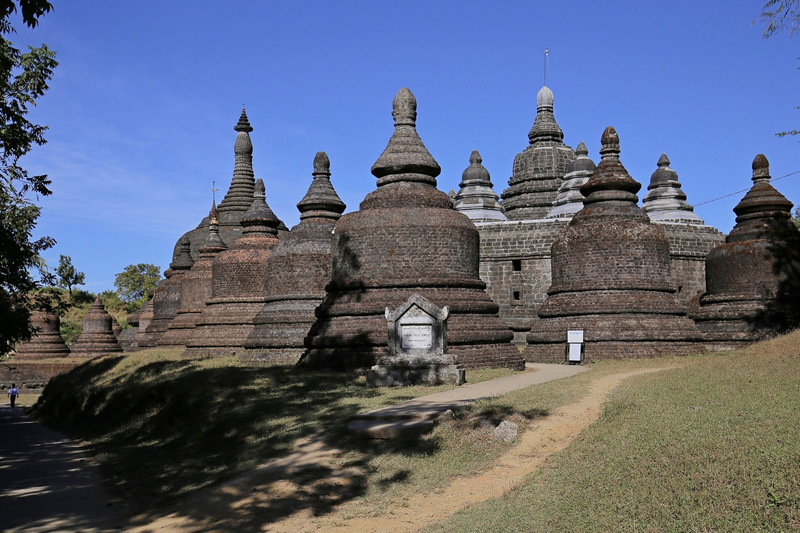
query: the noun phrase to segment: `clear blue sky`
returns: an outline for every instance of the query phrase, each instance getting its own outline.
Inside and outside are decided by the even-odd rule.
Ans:
[[[44,255],[54,269],[60,253],[71,256],[76,267],[86,273],[86,290],[112,289],[114,276],[128,264],[144,262],[167,268],[175,241],[208,213],[213,179],[224,195],[232,176],[234,127],[244,102],[253,128],[255,174],[266,182],[268,204],[289,227],[298,222],[297,204],[310,184],[313,156],[325,150],[331,159],[332,182],[351,212],[376,185],[370,169],[392,134],[391,102],[398,89],[407,85],[418,98],[418,133],[443,170],[437,182],[443,191],[457,188],[472,149],[480,150],[498,194],[507,186],[514,156],[528,145],[527,134],[535,117],[537,93],[543,83],[543,51],[550,48],[548,84],[555,94],[555,116],[571,147],[584,140],[596,163],[602,129],[612,124],[620,134],[622,163],[643,186],[642,197],[661,152],[667,152],[692,205],[750,187],[752,159],[760,152],[769,158],[773,178],[800,170],[799,138],[778,138],[773,133],[800,127],[800,42],[782,34],[764,41],[761,23],[751,24],[762,10],[763,1],[596,2],[356,1],[306,2],[53,0],[54,8],[32,32],[17,25],[16,45],[48,43],[60,62],[49,91],[32,113],[33,120],[50,126],[47,145],[35,148],[22,162],[26,169],[51,176],[53,195],[39,200],[44,209],[36,232],[54,237],[58,244]],[[695,208],[705,221],[728,233],[741,194]],[[773,183],[789,200],[800,203],[800,173]]]

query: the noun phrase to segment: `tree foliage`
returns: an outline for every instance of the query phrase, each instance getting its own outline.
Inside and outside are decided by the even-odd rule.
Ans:
[[[133,311],[146,301],[149,290],[154,289],[160,279],[160,269],[157,265],[141,263],[139,264],[126,266],[123,272],[117,274],[115,278],[114,284],[120,299],[130,305],[129,309]]]
[[[68,256],[61,254],[59,260],[59,264],[56,270],[56,275],[59,287],[68,289],[71,298],[73,294],[73,287],[85,284],[85,274],[79,271],[73,266],[71,258]]]
[[[800,32],[800,0],[769,0],[764,6],[760,18],[766,25],[762,35],[765,39],[781,32],[787,32],[792,39]],[[800,135],[800,130],[789,130],[781,132],[775,134],[780,137]],[[794,108],[800,110],[800,106]]]
[[[43,278],[48,276],[39,253],[55,244],[50,237],[33,238],[33,231],[41,210],[28,199],[28,194],[49,195],[47,175],[30,176],[19,164],[19,159],[30,151],[33,146],[45,144],[44,133],[47,128],[27,120],[28,109],[46,92],[56,64],[55,53],[45,45],[22,52],[8,39],[9,34],[15,33],[9,18],[18,8],[13,0],[0,0],[0,353],[7,353],[17,341],[29,339],[31,334],[30,316],[32,307],[37,305],[31,292],[41,284],[30,273],[37,270]],[[38,18],[51,10],[53,5],[44,0],[18,0],[23,22],[32,29],[38,24]]]

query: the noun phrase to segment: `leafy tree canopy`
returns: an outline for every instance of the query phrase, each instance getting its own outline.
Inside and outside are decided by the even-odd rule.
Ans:
[[[780,32],[787,32],[793,39],[800,31],[800,0],[769,0],[764,6],[760,18],[766,25],[763,34],[763,38],[768,38]],[[775,134],[780,137],[800,135],[800,130],[789,130]],[[799,105],[796,109],[800,109]]]
[[[44,94],[57,64],[54,53],[44,44],[38,48],[31,47],[23,54],[7,37],[14,32],[10,19],[19,4],[23,23],[32,28],[38,24],[38,18],[51,10],[53,5],[44,0],[0,0],[0,353],[8,353],[16,342],[30,338],[32,332],[30,321],[31,309],[37,305],[36,296],[30,294],[41,284],[32,276],[31,271],[38,271],[43,279],[49,277],[39,253],[55,244],[50,237],[33,238],[33,230],[41,210],[27,198],[27,194],[49,195],[47,175],[30,176],[19,164],[19,159],[31,150],[32,146],[44,144],[45,126],[34,124],[27,119],[28,107]]]
[[[59,287],[68,289],[71,298],[73,292],[73,286],[82,285],[85,283],[85,274],[76,270],[72,263],[71,257],[61,254],[59,260],[59,264],[56,270],[56,275]]]
[[[160,269],[157,265],[140,263],[140,264],[126,266],[123,272],[117,274],[115,278],[114,285],[121,300],[129,304],[129,311],[133,311],[146,301],[149,290],[154,289],[160,279]]]

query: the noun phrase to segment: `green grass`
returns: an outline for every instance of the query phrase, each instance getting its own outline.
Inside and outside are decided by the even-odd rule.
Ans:
[[[508,496],[458,514],[427,531],[798,531],[800,526],[800,331],[790,335],[731,354],[689,358],[683,368],[629,379],[614,394],[601,418],[566,449],[550,458],[544,468]]]
[[[287,366],[256,367],[240,366],[235,359],[181,360],[179,352],[155,349],[94,359],[68,373],[52,379],[31,413],[49,426],[86,442],[101,466],[104,477],[125,496],[140,500],[163,501],[225,480],[289,452],[296,441],[322,430],[330,444],[348,451],[345,461],[363,470],[365,479],[383,475],[372,463],[376,449],[349,436],[344,426],[351,415],[445,389],[453,386],[388,388],[367,388],[363,375],[300,370]],[[383,445],[387,454],[414,455],[431,452],[435,444],[393,443]],[[514,373],[507,370],[469,372],[468,379],[473,382]]]

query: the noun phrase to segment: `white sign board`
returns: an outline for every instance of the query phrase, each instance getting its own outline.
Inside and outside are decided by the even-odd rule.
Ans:
[[[584,330],[568,330],[567,335],[567,342],[570,344],[582,344],[584,341]]]
[[[569,343],[568,362],[581,362],[581,348],[582,348],[581,344],[575,344],[571,343],[570,345]]]
[[[401,325],[401,345],[403,349],[429,349],[433,347],[433,337],[432,326],[428,325]]]

